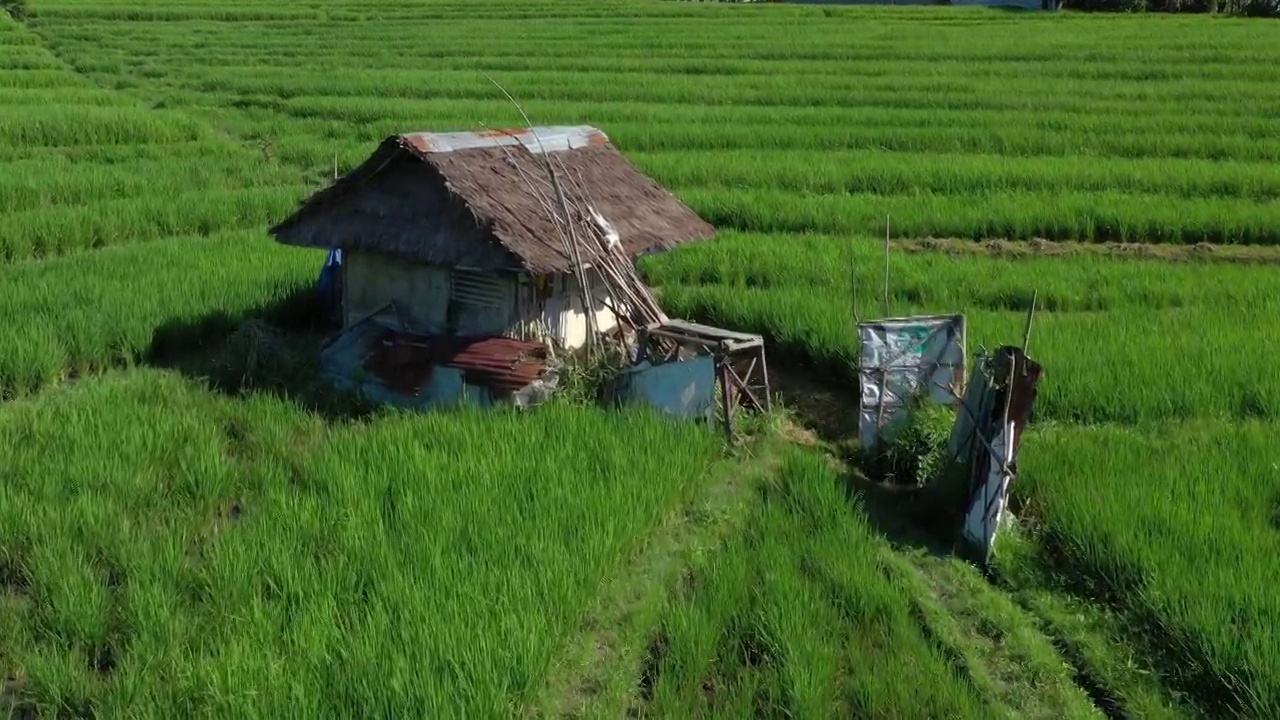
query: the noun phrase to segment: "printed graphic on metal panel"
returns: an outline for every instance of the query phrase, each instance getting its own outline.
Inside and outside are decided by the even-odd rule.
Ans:
[[[965,319],[963,315],[951,315],[883,319],[859,324],[860,355],[859,360],[860,401],[859,440],[863,448],[873,448],[904,416],[913,398],[925,396],[944,406],[956,407],[964,391],[965,375]]]

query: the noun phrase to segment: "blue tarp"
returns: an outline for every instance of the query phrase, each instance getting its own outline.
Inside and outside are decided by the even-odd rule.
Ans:
[[[341,280],[342,250],[334,248],[330,250],[320,273],[318,281],[318,290],[324,302],[331,308],[340,303],[342,295]]]
[[[625,401],[646,404],[664,413],[685,419],[701,419],[712,421],[715,416],[715,364],[712,356],[702,356],[690,360],[656,365],[643,362],[626,370],[619,376],[617,387],[619,397]]]

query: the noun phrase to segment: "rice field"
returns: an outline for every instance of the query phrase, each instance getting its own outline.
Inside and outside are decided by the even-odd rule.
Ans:
[[[393,415],[350,427],[328,427],[284,400],[262,397],[240,402],[212,395],[198,384],[154,371],[139,370],[51,391],[35,401],[16,401],[0,413],[0,463],[8,477],[0,489],[0,576],[6,585],[0,617],[0,657],[49,716],[226,717],[441,716],[496,717],[535,685],[554,658],[603,575],[620,563],[633,540],[704,476],[717,448],[716,437],[638,414],[619,416],[567,407],[550,408],[531,421],[513,414]],[[637,444],[664,447],[663,454],[634,452]]]
[[[1136,429],[1116,427],[1052,427],[1030,438],[1022,460],[1022,487],[1046,529],[1035,550],[1046,566],[1064,572],[1076,591],[1093,598],[1107,598],[1131,608],[1131,617],[1173,662],[1166,668],[1175,683],[1197,696],[1208,714],[1268,717],[1280,712],[1280,660],[1273,631],[1280,619],[1280,599],[1273,587],[1280,509],[1280,455],[1275,449],[1276,424],[1268,422],[1217,423],[1190,421]]]
[[[1280,716],[1279,608],[1273,596],[1280,487],[1268,442],[1280,419],[1274,278],[1280,222],[1280,25],[1234,18],[1013,13],[956,8],[765,6],[625,0],[314,2],[288,8],[253,0],[146,5],[134,1],[32,0],[24,23],[0,13],[0,406],[0,582],[1,691],[53,716],[510,715],[539,693],[604,583],[692,491],[709,483],[715,439],[651,419],[556,407],[540,418],[379,416],[359,422],[315,415],[275,396],[227,397],[155,364],[157,348],[203,347],[242,320],[267,313],[313,280],[322,254],[272,245],[263,229],[392,132],[516,125],[521,117],[485,75],[503,84],[538,124],[596,124],[638,165],[724,231],[718,240],[642,262],[669,312],[766,334],[773,357],[837,388],[848,386],[855,349],[852,323],[879,315],[885,225],[893,239],[889,313],[964,311],[972,350],[1018,340],[1033,293],[1039,300],[1031,351],[1046,367],[1017,494],[1036,532],[1009,572],[1036,577],[1046,589],[1109,606],[1136,631],[1130,648],[1193,716]],[[658,632],[667,650],[634,692],[650,716],[763,714],[987,717],[1003,708],[899,602],[916,590],[882,568],[883,540],[832,490],[831,470],[795,456],[718,552],[689,561],[701,583],[674,598]],[[906,252],[921,237],[1044,248],[1058,242],[1131,243],[1161,252]],[[745,634],[761,642],[772,662],[734,666],[732,642]],[[1251,262],[1228,262],[1206,244],[1247,246]],[[566,458],[563,464],[536,461],[548,446]]]
[[[892,717],[910,708],[921,717],[990,718],[999,714],[921,631],[903,600],[906,591],[879,558],[879,539],[838,489],[838,478],[821,456],[797,452],[787,457],[776,481],[766,485],[765,499],[739,539],[692,571],[652,641],[641,693],[645,717]],[[923,687],[902,680],[919,672],[937,680]],[[868,659],[875,658],[876,672],[867,672]]]

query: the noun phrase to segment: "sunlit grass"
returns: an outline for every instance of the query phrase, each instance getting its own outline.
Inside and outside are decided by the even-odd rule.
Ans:
[[[152,370],[95,379],[0,408],[0,562],[8,593],[21,584],[18,606],[0,615],[0,674],[21,670],[20,698],[33,698],[43,709],[92,708],[97,716],[352,717],[375,711],[397,716],[500,717],[540,680],[604,576],[618,568],[628,550],[701,476],[716,452],[717,436],[643,415],[552,406],[535,415],[471,412],[386,416],[351,426],[329,426],[281,399],[222,399],[187,381]]]

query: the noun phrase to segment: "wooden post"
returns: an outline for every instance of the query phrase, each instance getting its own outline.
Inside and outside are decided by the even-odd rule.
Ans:
[[[1032,330],[1032,327],[1038,299],[1038,289],[1033,294],[1032,302],[1027,315],[1022,344],[1022,351],[1025,356],[1028,352],[1029,342]]]
[[[765,406],[765,411],[768,412],[772,410],[772,402],[770,381],[768,371],[766,356],[766,352],[763,341],[758,349],[759,353],[760,367],[760,371],[763,379]]]
[[[886,230],[884,246],[884,277],[882,307],[883,313],[882,317],[887,318],[890,316],[889,290],[890,260],[890,220],[888,215],[886,215]]]
[[[851,303],[852,315],[854,322],[854,330],[856,335],[857,326],[861,323],[858,307],[857,284],[858,286],[857,263],[857,256],[853,249],[853,244],[850,244],[850,267],[849,267],[851,286]]]
[[[724,414],[724,425],[727,443],[733,444],[734,438],[732,390],[729,380],[729,370],[727,366],[727,359],[722,355],[715,355],[722,395],[722,407]]]

